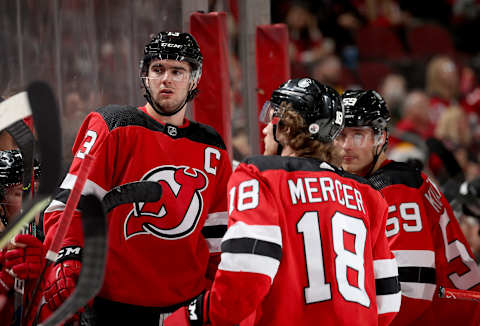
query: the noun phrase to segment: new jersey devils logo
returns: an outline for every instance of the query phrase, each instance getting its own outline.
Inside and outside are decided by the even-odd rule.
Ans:
[[[162,198],[157,202],[151,203],[145,202],[135,203],[133,208],[128,215],[125,221],[124,228],[124,235],[126,240],[132,237],[143,234],[149,234],[164,239],[172,239],[184,237],[192,233],[197,225],[203,209],[203,200],[201,193],[208,185],[208,178],[202,171],[184,166],[179,167],[175,166],[162,166],[149,171],[141,180],[157,181],[162,185],[163,191]]]

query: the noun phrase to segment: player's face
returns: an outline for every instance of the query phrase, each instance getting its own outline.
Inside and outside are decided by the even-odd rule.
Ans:
[[[263,155],[276,155],[277,153],[278,143],[274,140],[273,133],[273,126],[272,122],[269,122],[262,131],[262,132],[264,136],[264,143],[265,147]]]
[[[17,185],[8,187],[5,194],[6,210],[7,219],[9,223],[13,221],[16,216],[20,213],[22,204],[22,184]]]
[[[191,68],[188,63],[169,59],[164,60],[156,59],[150,65],[147,77],[145,81],[155,102],[157,102],[165,112],[173,111],[184,102],[188,92],[190,84]]]
[[[347,171],[362,176],[367,173],[374,158],[373,153],[375,139],[373,131],[370,127],[345,127],[342,132],[335,140],[335,145],[340,147],[343,151],[343,158],[342,167]]]

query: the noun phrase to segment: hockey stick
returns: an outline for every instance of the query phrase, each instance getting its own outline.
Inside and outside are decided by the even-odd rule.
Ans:
[[[114,208],[120,205],[129,203],[140,202],[154,202],[160,200],[162,193],[162,186],[158,182],[148,181],[137,181],[120,185],[110,190],[104,197],[102,201],[104,205],[106,213],[110,212]]]
[[[61,131],[59,119],[59,114],[54,95],[49,86],[41,82],[34,82],[28,86],[27,91],[16,95],[0,104],[0,129],[7,127],[7,131],[13,136],[22,153],[24,169],[23,185],[24,195],[23,197],[27,199],[25,212],[16,219],[13,223],[9,223],[7,228],[0,237],[0,248],[2,248],[43,210],[49,203],[48,195],[53,192],[60,177],[61,165]],[[34,124],[38,134],[39,145],[43,160],[44,170],[40,182],[39,196],[33,200],[27,200],[33,185],[33,150],[34,138],[31,131],[22,119],[31,115],[33,116]],[[23,299],[23,280],[15,279],[15,319],[14,324],[18,325],[21,321],[22,312],[21,307]]]
[[[60,124],[59,113],[55,98],[52,91],[48,85],[42,82],[34,82],[28,86],[27,91],[16,95],[0,104],[0,122],[5,117],[14,122],[14,115],[17,120],[24,117],[25,112],[29,112],[26,116],[32,114],[37,135],[42,165],[42,172],[40,178],[40,185],[36,198],[25,203],[24,211],[13,223],[9,223],[6,229],[0,236],[0,248],[2,248],[27,224],[35,218],[35,216],[45,209],[48,205],[50,201],[50,196],[54,191],[60,179],[62,167],[61,159],[62,157],[62,147],[61,143],[62,135]],[[10,100],[18,96],[22,98],[10,102]],[[14,112],[18,111],[18,115],[15,115],[11,112],[4,112],[4,110]],[[11,103],[5,107],[6,101]],[[17,108],[12,104],[19,105]]]
[[[23,318],[24,320],[28,320],[34,302],[37,302],[36,297],[40,287],[41,281],[44,277],[46,271],[49,266],[57,260],[58,253],[61,248],[62,242],[69,228],[74,212],[77,207],[91,167],[94,160],[94,156],[86,154],[80,166],[74,185],[66,202],[65,207],[55,234],[51,244],[46,253],[46,261],[32,291],[31,299],[26,308]]]
[[[160,200],[162,192],[160,183],[149,181],[140,181],[138,182],[133,182],[118,186],[109,191],[104,197],[102,207],[98,207],[98,199],[93,195],[88,195],[82,200],[83,214],[84,233],[85,237],[84,243],[83,254],[82,267],[76,288],[70,297],[43,323],[38,326],[52,326],[62,322],[70,317],[82,307],[86,305],[90,299],[96,295],[100,289],[103,283],[105,265],[106,245],[106,228],[105,217],[107,212],[120,205],[130,203],[144,201],[152,202]],[[94,229],[97,233],[89,235],[90,229]],[[100,237],[100,232],[103,232],[104,238],[102,243]],[[99,218],[103,218],[103,223],[99,223]],[[99,208],[104,210],[99,213]],[[96,230],[97,227],[104,230]],[[92,237],[96,237],[96,239],[89,239]]]
[[[105,212],[101,201],[94,195],[86,195],[82,200],[82,208],[83,214],[82,219],[84,238],[84,244],[82,256],[82,267],[76,288],[72,294],[45,322],[39,325],[50,326],[57,325],[72,316],[78,310],[82,307],[94,296],[98,293],[103,283],[107,242]]]
[[[63,215],[51,245],[47,252],[45,264],[36,283],[29,303],[25,310],[24,320],[29,320],[29,316],[34,303],[42,280],[48,267],[56,261],[61,244],[70,224],[74,210],[77,206],[80,199],[82,190],[86,181],[93,159],[92,155],[87,155],[78,174],[75,184],[67,200]],[[161,198],[162,188],[158,182],[146,181],[139,181],[118,186],[109,191],[104,197],[102,201],[106,214],[114,208],[122,204],[144,201],[150,202],[157,201]]]
[[[0,103],[0,131],[11,125],[17,121],[21,120],[31,115],[32,113],[29,102],[28,91],[24,91],[17,94],[11,97]]]
[[[439,297],[445,299],[463,300],[480,302],[480,292],[467,290],[463,290],[450,288],[445,288],[440,286],[439,289]]]

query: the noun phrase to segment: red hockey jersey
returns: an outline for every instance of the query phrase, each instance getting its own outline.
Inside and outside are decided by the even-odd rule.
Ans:
[[[162,200],[154,203],[138,203],[122,205],[114,209],[107,217],[109,239],[105,280],[99,296],[112,301],[142,306],[165,307],[183,302],[197,295],[205,289],[209,283],[206,277],[207,267],[210,253],[219,253],[220,240],[226,230],[227,216],[227,183],[232,171],[230,160],[222,139],[211,127],[187,120],[181,127],[160,123],[147,114],[144,108],[108,106],[89,114],[81,127],[73,148],[74,159],[67,175],[60,186],[60,191],[45,213],[46,246],[50,245],[83,159],[87,153],[95,156],[95,161],[82,194],[94,193],[102,197],[113,187],[130,182],[142,180],[157,181],[163,186]],[[76,211],[63,245],[82,245],[81,213]]]
[[[240,164],[229,181],[229,227],[222,241],[221,261],[209,297],[209,319],[213,325],[236,324],[254,311],[256,325],[387,325],[400,307],[400,292],[396,262],[388,246],[384,231],[387,214],[386,201],[365,180],[335,169],[327,163],[305,158],[270,156],[260,156],[248,159]]]
[[[422,172],[404,163],[388,161],[370,177],[371,183],[382,192],[389,206],[386,232],[390,246],[397,260],[402,293],[402,304],[400,312],[391,324],[398,325],[424,325],[428,324],[449,325],[448,320],[459,325],[478,325],[480,320],[473,318],[480,313],[480,305],[476,303],[438,299],[438,286],[461,289],[480,290],[480,273],[467,242],[446,199],[433,182]]]

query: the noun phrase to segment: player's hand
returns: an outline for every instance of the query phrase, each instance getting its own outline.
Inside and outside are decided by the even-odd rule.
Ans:
[[[4,259],[5,251],[1,250],[0,253],[0,294],[4,294],[8,293],[11,288],[13,287],[14,283],[14,277],[7,272],[4,266]]]
[[[207,311],[204,311],[208,305],[204,302],[209,299],[205,292],[199,295],[190,302],[188,306],[181,307],[177,310],[164,321],[164,326],[199,326],[203,325],[207,323]]]
[[[66,247],[61,249],[55,265],[50,267],[46,272],[45,283],[43,293],[45,299],[45,303],[42,307],[40,321],[42,321],[49,317],[54,311],[60,307],[63,303],[74,291],[81,271],[81,248],[77,246],[73,246],[71,247]],[[79,319],[79,315],[75,313],[73,320]]]
[[[5,267],[11,271],[17,277],[21,279],[34,279],[38,278],[43,268],[45,251],[43,244],[40,240],[33,236],[28,234],[20,234],[15,237],[14,247],[6,252],[5,257]]]

